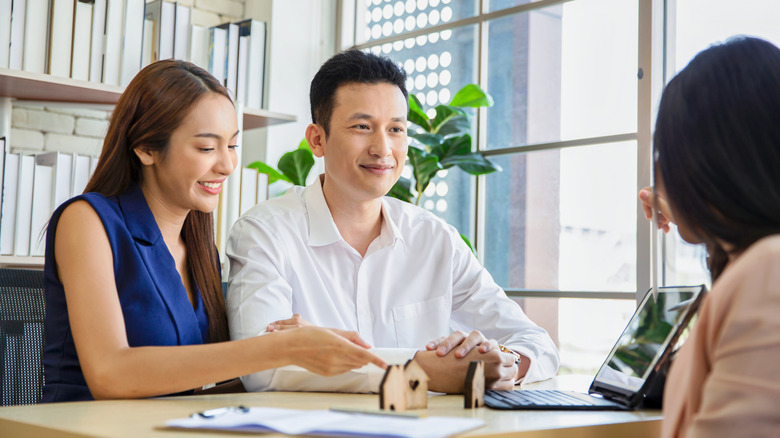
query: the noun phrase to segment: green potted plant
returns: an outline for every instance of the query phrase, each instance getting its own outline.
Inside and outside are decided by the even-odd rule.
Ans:
[[[286,153],[280,158],[277,164],[278,170],[261,161],[255,161],[246,167],[255,169],[260,173],[268,175],[268,183],[269,185],[277,181],[285,181],[295,185],[305,186],[308,175],[315,162],[312,152],[305,137],[299,144],[297,149]]]
[[[439,170],[448,169],[455,166],[473,175],[480,175],[502,170],[500,166],[492,162],[477,152],[472,152],[471,117],[463,108],[489,107],[493,105],[493,98],[476,84],[469,84],[459,90],[447,105],[439,105],[435,107],[435,116],[431,118],[424,112],[418,97],[409,95],[409,105],[408,120],[414,127],[408,132],[413,141],[408,150],[408,158],[414,181],[401,177],[392,189],[389,195],[405,201],[419,205],[425,190]]]

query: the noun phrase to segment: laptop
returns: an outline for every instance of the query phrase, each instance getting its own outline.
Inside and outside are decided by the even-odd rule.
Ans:
[[[707,291],[704,285],[697,286],[669,287],[658,288],[657,299],[648,291],[621,335],[597,373],[591,384],[587,394],[569,391],[547,390],[486,390],[484,398],[486,406],[497,409],[561,410],[631,410],[644,405],[660,405],[665,375],[673,353],[682,341]]]

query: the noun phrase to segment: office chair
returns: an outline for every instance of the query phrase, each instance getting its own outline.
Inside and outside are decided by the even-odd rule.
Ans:
[[[0,365],[0,406],[35,404],[41,400],[43,384],[42,353],[44,342],[44,318],[45,310],[44,277],[43,271],[0,268],[0,343],[2,363]]]

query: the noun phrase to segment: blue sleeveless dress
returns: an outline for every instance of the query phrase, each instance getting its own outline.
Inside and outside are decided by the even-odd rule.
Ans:
[[[65,207],[77,200],[87,200],[98,214],[106,231],[112,249],[115,280],[130,346],[167,346],[201,344],[208,342],[208,323],[202,299],[197,292],[195,308],[191,303],[176,268],[174,260],[163,240],[162,236],[140,187],[134,185],[126,193],[110,199],[96,193],[88,193],[75,197],[64,203],[54,213],[47,228],[44,272],[46,298],[45,343],[43,357],[44,377],[43,402],[93,400],[82,372],[69,324],[67,306],[63,286],[57,274],[54,246],[56,226]]]

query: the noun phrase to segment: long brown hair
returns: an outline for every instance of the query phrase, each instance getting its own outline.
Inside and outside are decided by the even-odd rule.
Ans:
[[[673,78],[665,88],[659,106],[654,137],[657,168],[675,219],[689,226],[707,246],[709,256],[708,265],[714,282],[729,264],[729,255],[740,253],[764,237],[780,233],[780,181],[777,170],[780,164],[780,49],[767,41],[750,37],[738,37],[710,47],[696,55],[684,69]]]
[[[175,60],[165,60],[151,64],[140,71],[129,84],[119,99],[112,114],[109,127],[95,172],[86,187],[85,192],[96,192],[108,197],[117,196],[127,191],[132,185],[141,183],[141,162],[134,152],[137,147],[158,150],[164,154],[173,131],[177,129],[199,99],[210,93],[217,93],[231,100],[227,90],[208,72],[191,63]],[[213,214],[191,210],[186,217],[182,231],[182,237],[187,247],[187,261],[191,275],[200,292],[208,318],[210,343],[229,339],[217,251],[214,239]]]

